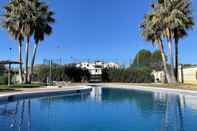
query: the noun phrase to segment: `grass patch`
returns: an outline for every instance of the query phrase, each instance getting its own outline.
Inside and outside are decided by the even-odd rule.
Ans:
[[[30,84],[21,84],[11,85],[10,88],[37,88],[46,86],[48,84],[42,83],[34,83]]]
[[[13,88],[11,88],[6,85],[0,85],[0,92],[8,92],[15,91],[15,89]]]
[[[169,84],[155,83],[146,84],[148,83],[142,83],[140,84],[132,84],[135,85],[143,86],[147,86],[150,87],[148,86],[153,87],[160,87],[165,88],[178,89],[189,90],[193,90],[197,91],[197,84],[183,84],[179,83],[175,84]]]
[[[0,92],[7,92],[16,91],[18,87],[19,88],[37,88],[46,86],[48,84],[40,83],[34,83],[30,84],[17,84],[9,86],[7,85],[0,85]]]

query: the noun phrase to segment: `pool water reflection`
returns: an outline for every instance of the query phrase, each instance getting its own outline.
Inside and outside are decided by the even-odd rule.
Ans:
[[[41,98],[20,100],[9,103],[0,103],[0,131],[148,131],[197,131],[197,97],[184,95],[177,95],[130,90],[119,89],[99,88],[94,88],[92,92],[73,96],[67,96],[45,97]]]

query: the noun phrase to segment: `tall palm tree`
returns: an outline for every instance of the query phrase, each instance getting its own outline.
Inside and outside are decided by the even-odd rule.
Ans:
[[[176,83],[175,75],[174,70],[174,65],[173,44],[173,36],[171,28],[171,25],[175,23],[172,22],[174,18],[171,17],[171,9],[173,9],[169,7],[171,7],[171,0],[158,0],[158,3],[155,4],[158,5],[153,7],[153,8],[155,12],[159,15],[162,20],[159,24],[162,24],[163,35],[166,39],[168,43],[168,52],[170,64],[170,70],[172,81],[171,83]]]
[[[40,3],[38,4],[37,2],[36,9],[36,21],[34,25],[34,38],[35,42],[33,50],[33,55],[31,63],[31,68],[30,72],[29,81],[31,83],[33,71],[34,69],[34,65],[36,57],[37,49],[38,51],[39,42],[44,40],[45,36],[46,35],[50,35],[52,33],[52,29],[51,24],[55,22],[54,18],[53,17],[54,12],[53,14],[53,12],[49,10],[48,6],[44,3]]]
[[[157,13],[153,12],[152,12],[148,14],[144,17],[144,20],[142,24],[141,23],[142,32],[142,36],[146,39],[144,40],[150,41],[154,44],[155,44],[159,45],[160,51],[162,58],[164,70],[167,80],[168,83],[171,83],[172,81],[172,80],[171,76],[167,67],[167,61],[165,55],[163,43],[162,38],[162,25],[158,24],[161,20]]]
[[[20,12],[21,1],[19,0],[14,0],[16,1],[11,1],[8,5],[4,7],[5,11],[5,12],[2,23],[1,23],[3,28],[7,29],[10,35],[15,38],[18,42],[18,50],[19,54],[18,59],[19,59],[18,61],[20,62],[19,67],[19,82],[21,83],[23,82],[22,71],[23,73],[22,68],[22,62],[23,64],[22,57],[22,42],[24,38],[22,32],[21,24],[19,19],[21,18],[19,16],[21,15]]]
[[[179,52],[178,50],[179,40],[184,37],[187,36],[187,31],[188,29],[192,29],[194,25],[194,21],[193,19],[191,6],[192,4],[190,0],[183,0],[179,1],[179,3],[176,8],[180,10],[182,12],[182,16],[180,17],[184,20],[182,20],[182,24],[180,24],[175,28],[174,29],[174,33],[175,49],[175,75],[178,82],[179,71],[178,73],[179,57]]]
[[[31,35],[33,34],[34,28],[33,24],[35,23],[35,18],[36,20],[34,9],[35,11],[35,6],[34,6],[36,2],[39,2],[36,0],[22,0],[24,1],[23,10],[24,12],[25,10],[24,17],[23,15],[24,19],[22,22],[23,24],[23,31],[24,35],[26,38],[26,47],[25,51],[26,55],[25,62],[25,83],[28,83],[29,67],[29,55],[30,39]]]
[[[170,70],[173,81],[174,84],[176,82],[174,68],[174,62],[173,43],[174,38],[176,42],[177,43],[178,41],[177,37],[181,30],[183,31],[186,29],[191,27],[193,19],[191,15],[191,1],[189,0],[158,0],[158,1],[153,8],[155,12],[159,14],[159,17],[160,15],[162,19],[163,31],[163,35],[166,39],[168,42],[169,55],[170,65],[171,66]],[[178,62],[178,55],[176,56],[177,60],[176,62]],[[178,36],[181,38],[183,34],[182,34]],[[177,44],[176,43],[176,49],[178,48]],[[178,70],[178,65],[176,65],[177,67]],[[178,73],[178,71],[175,72]],[[175,63],[177,64],[179,63]],[[176,32],[177,31],[179,32]]]
[[[29,47],[30,37],[33,32],[32,28],[33,23],[35,20],[33,9],[33,7],[32,6],[35,1],[36,0],[11,0],[5,8],[9,14],[6,14],[11,26],[14,27],[16,26],[17,27],[15,31],[19,32],[19,34],[20,34],[18,38],[22,39],[21,35],[22,36],[26,37],[26,42],[27,40],[26,47],[26,53],[25,76],[25,83],[27,83],[28,71],[29,53]]]
[[[174,28],[174,34],[175,48],[175,76],[177,81],[179,81],[179,74],[178,70],[179,60],[179,39],[185,37],[183,36],[187,36],[187,32],[183,29],[176,28],[175,30]]]
[[[48,10],[48,6],[45,4],[40,2],[40,0],[11,0],[6,8],[9,13],[7,16],[8,16],[9,24],[9,29],[14,27],[15,31],[12,28],[12,33],[17,31],[17,37],[19,41],[20,45],[21,45],[23,38],[26,38],[26,46],[25,53],[26,51],[25,66],[25,83],[28,83],[29,79],[28,76],[32,76],[30,75],[29,74],[29,55],[30,39],[33,34],[34,34],[35,42],[36,43],[34,49],[32,61],[32,65],[34,65],[35,58],[38,46],[38,43],[44,39],[45,34],[50,34],[52,30],[50,24],[54,22],[54,19],[52,18],[53,12],[52,12]],[[20,61],[22,61],[22,54],[20,53],[21,58],[20,56]],[[18,47],[20,47],[20,51],[21,53],[21,46]],[[33,72],[33,66],[31,71]],[[17,28],[15,28],[16,25]],[[21,67],[22,69],[22,64]]]

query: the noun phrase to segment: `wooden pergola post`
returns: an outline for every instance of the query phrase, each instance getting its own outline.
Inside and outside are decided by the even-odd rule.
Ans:
[[[17,61],[5,60],[2,61],[0,61],[0,64],[7,65],[8,65],[8,86],[12,85],[11,84],[11,65],[14,64],[18,64],[16,65],[21,64],[23,64]]]
[[[12,85],[11,84],[11,63],[9,63],[8,66],[8,86]]]

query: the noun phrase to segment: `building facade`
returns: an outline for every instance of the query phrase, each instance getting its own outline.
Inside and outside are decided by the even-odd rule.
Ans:
[[[112,62],[96,61],[84,61],[86,62],[81,62],[77,64],[76,63],[76,67],[89,70],[91,76],[90,81],[91,82],[99,82],[101,81],[102,71],[105,68],[119,68],[121,67],[117,64]]]
[[[112,62],[96,61],[92,61],[92,62],[87,61],[85,62],[81,62],[77,64],[76,63],[76,67],[89,70],[91,75],[101,75],[102,73],[102,69],[107,68],[119,68],[121,67],[117,64]]]
[[[179,76],[178,78],[179,82],[187,84],[197,84],[197,66],[185,67],[179,66]],[[165,76],[164,71],[153,71],[152,74],[153,74],[155,79],[155,83],[156,83],[163,82],[161,83],[165,82]]]
[[[179,81],[184,83],[193,84],[197,84],[197,66],[188,67],[182,68],[180,65],[179,68]]]

